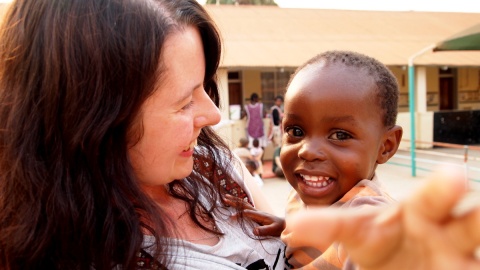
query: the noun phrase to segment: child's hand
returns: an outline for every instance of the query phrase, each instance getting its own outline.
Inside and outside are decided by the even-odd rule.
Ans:
[[[480,269],[480,262],[475,256],[475,249],[480,246],[480,206],[460,215],[452,213],[454,207],[466,192],[465,185],[461,174],[450,171],[438,173],[411,197],[397,206],[387,209],[379,209],[366,212],[344,211],[329,209],[321,209],[300,213],[294,220],[287,219],[287,226],[291,232],[301,232],[294,242],[288,244],[297,245],[309,245],[314,246],[321,250],[335,241],[342,242],[353,262],[357,264],[362,269],[426,269],[446,270],[455,269]]]
[[[224,201],[228,205],[234,207],[239,207],[243,209],[243,215],[251,219],[262,226],[255,227],[253,233],[258,236],[274,236],[278,237],[285,228],[285,221],[283,218],[258,210],[250,205],[251,204],[246,203],[234,196],[227,194]]]

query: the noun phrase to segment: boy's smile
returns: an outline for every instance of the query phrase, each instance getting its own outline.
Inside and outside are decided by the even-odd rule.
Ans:
[[[283,123],[284,131],[283,143],[280,156],[286,178],[307,205],[330,205],[341,198],[362,179],[372,179],[380,156],[385,149],[384,143],[388,129],[383,124],[383,111],[380,107],[376,95],[376,86],[372,78],[360,67],[347,67],[342,64],[330,64],[326,66],[321,63],[317,63],[306,67],[299,71],[290,83],[285,99],[285,110]]]
[[[301,174],[299,175],[307,185],[314,187],[325,187],[333,181],[329,177],[310,175],[305,175]]]

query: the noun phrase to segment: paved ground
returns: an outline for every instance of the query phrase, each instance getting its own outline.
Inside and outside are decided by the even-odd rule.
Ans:
[[[411,177],[411,167],[400,164],[402,159],[409,153],[398,151],[398,156],[389,163],[379,166],[377,170],[378,175],[385,187],[392,197],[401,200],[407,196],[420,185],[425,182],[425,180],[430,173],[425,162],[419,163],[416,177]],[[287,197],[291,187],[285,179],[281,178],[264,179],[264,184],[263,189],[275,212],[278,216],[283,216]],[[480,183],[473,180],[469,180],[471,190],[459,207],[464,208],[469,207],[474,204],[480,205]],[[440,158],[431,156],[430,159],[432,163],[439,162]],[[475,169],[476,164],[470,165],[469,170]],[[428,161],[428,157],[419,155],[419,157]],[[456,163],[453,161],[441,161],[447,163]],[[437,164],[431,164],[427,166],[440,166]]]

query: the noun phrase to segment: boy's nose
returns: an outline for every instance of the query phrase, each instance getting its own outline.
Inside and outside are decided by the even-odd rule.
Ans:
[[[306,161],[321,161],[326,160],[326,155],[321,146],[322,144],[321,142],[317,140],[313,141],[312,140],[308,140],[303,143],[303,144],[300,149],[298,154],[299,158],[300,158]]]

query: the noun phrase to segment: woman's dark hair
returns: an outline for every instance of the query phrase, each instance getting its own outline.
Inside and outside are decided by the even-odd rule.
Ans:
[[[169,259],[158,255],[169,248],[164,236],[171,235],[166,217],[150,198],[140,190],[128,157],[129,133],[138,119],[140,106],[153,93],[155,81],[163,75],[159,66],[162,47],[167,36],[189,25],[196,27],[201,35],[206,60],[205,89],[218,107],[219,99],[215,76],[219,63],[221,48],[219,35],[211,19],[202,7],[194,0],[16,0],[6,13],[0,35],[0,269],[110,269],[118,263],[127,269],[134,268],[136,254],[140,250],[144,233],[152,234],[157,241],[157,257],[162,264]],[[218,201],[220,192],[215,183],[206,181],[196,172],[187,178],[170,184],[173,195],[188,202],[190,216],[200,226],[199,218],[211,217],[212,207],[206,207]],[[227,147],[209,127],[202,129],[198,142],[208,155],[195,154],[196,160],[217,164],[218,151],[228,152]],[[203,196],[210,201],[204,205],[197,199]]]

